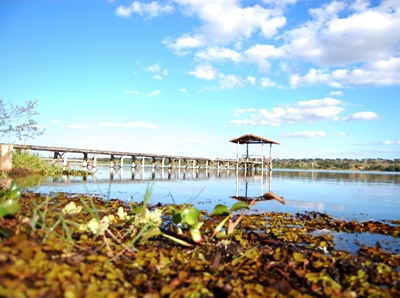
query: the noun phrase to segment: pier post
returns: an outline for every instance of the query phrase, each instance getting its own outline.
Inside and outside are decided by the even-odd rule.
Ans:
[[[262,144],[262,154],[261,165],[261,169],[263,173],[264,170],[264,141]]]
[[[64,156],[63,163],[63,171],[67,170],[68,163],[67,158],[67,152],[64,152],[63,155]]]
[[[111,155],[110,160],[110,170],[112,170],[114,168],[115,164],[115,159],[114,155]]]
[[[142,169],[144,170],[145,161],[145,157],[143,155],[142,160]]]
[[[92,166],[92,172],[96,172],[97,164],[97,156],[98,155],[94,154]]]
[[[136,157],[135,159],[135,156],[131,156],[132,160],[132,172],[136,166],[135,161]]]
[[[87,171],[88,161],[87,163],[88,155],[87,153],[83,153],[83,161],[82,165],[83,167],[83,171]]]
[[[165,157],[163,157],[162,160],[162,165],[161,166],[163,170],[165,166]]]
[[[13,145],[11,144],[0,144],[0,171],[8,172],[12,170],[12,161]]]
[[[58,158],[59,154],[60,153],[56,151],[55,153],[54,151],[54,156],[51,164],[54,166],[57,165]]]
[[[272,165],[272,144],[270,144],[270,170],[272,171],[273,166]]]
[[[121,156],[120,161],[120,168],[122,169],[124,164],[123,163],[124,156]]]

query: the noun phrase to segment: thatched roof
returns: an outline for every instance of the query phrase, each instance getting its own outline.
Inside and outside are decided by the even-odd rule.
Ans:
[[[263,144],[261,143],[275,144],[279,145],[279,142],[265,138],[252,134],[247,134],[231,140],[228,142],[243,144]]]

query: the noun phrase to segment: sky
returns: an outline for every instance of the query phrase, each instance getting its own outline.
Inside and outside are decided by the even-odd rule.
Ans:
[[[215,158],[236,158],[238,146],[228,141],[242,135],[252,133],[281,143],[272,147],[273,158],[400,158],[400,0],[375,1],[265,0],[261,1],[217,0],[130,1],[120,0],[60,0],[14,1],[0,0],[0,98],[21,106],[30,100],[38,100],[37,111],[41,114],[34,118],[45,132],[42,136],[26,140],[27,144],[62,147]],[[249,154],[261,155],[261,146],[251,145]],[[3,138],[0,142],[24,143],[16,138]],[[245,146],[239,146],[239,154],[245,153]]]

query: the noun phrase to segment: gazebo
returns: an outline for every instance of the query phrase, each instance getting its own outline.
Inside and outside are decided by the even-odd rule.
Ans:
[[[264,167],[264,164],[268,164],[270,169],[272,170],[272,144],[276,144],[279,145],[280,143],[273,140],[262,137],[252,134],[247,134],[231,140],[228,142],[237,143],[237,160],[238,162],[252,165],[261,164],[262,168]],[[261,144],[262,146],[261,151],[261,155],[249,155],[249,144]],[[270,157],[264,155],[264,144],[270,144]],[[246,144],[246,153],[242,155],[239,154],[239,145]]]

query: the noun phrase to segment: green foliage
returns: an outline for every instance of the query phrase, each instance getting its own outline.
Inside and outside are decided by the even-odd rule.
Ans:
[[[289,169],[301,169],[330,170],[354,170],[377,171],[391,171],[400,172],[400,159],[380,159],[382,158],[374,159],[360,159],[337,158],[327,159],[315,158],[302,159],[274,159],[273,164],[274,168]]]
[[[16,214],[21,208],[21,207],[18,202],[18,200],[20,197],[20,192],[16,183],[12,181],[10,189],[6,189],[1,191],[0,194],[0,216],[4,217],[7,216],[12,216]],[[7,233],[0,228],[0,240],[4,237],[8,237]]]
[[[244,202],[241,201],[237,202],[230,208],[225,205],[220,204],[216,205],[211,214],[211,216],[226,216],[217,226],[214,231],[214,232],[211,237],[212,238],[217,235],[221,236],[225,236],[225,233],[219,234],[219,233],[227,221],[229,220],[228,228],[227,233],[228,235],[233,233],[235,228],[239,223],[245,213],[249,208],[249,207],[252,203],[249,205]],[[240,209],[245,209],[242,213],[236,220],[234,223],[232,220],[230,220],[233,216],[233,212],[235,211],[242,210]]]
[[[17,168],[26,169],[31,173],[43,174],[50,175],[58,175],[62,174],[62,168],[58,166],[53,166],[49,165],[42,159],[36,154],[32,154],[27,151],[19,152],[14,150],[13,157],[13,168]]]
[[[20,140],[24,140],[24,143],[27,138],[34,138],[43,134],[45,129],[41,129],[33,119],[33,117],[39,114],[36,110],[38,104],[38,100],[32,101],[27,101],[24,106],[13,105],[10,101],[6,102],[0,97],[0,113],[2,116],[0,119],[0,138],[7,137],[16,137]]]

